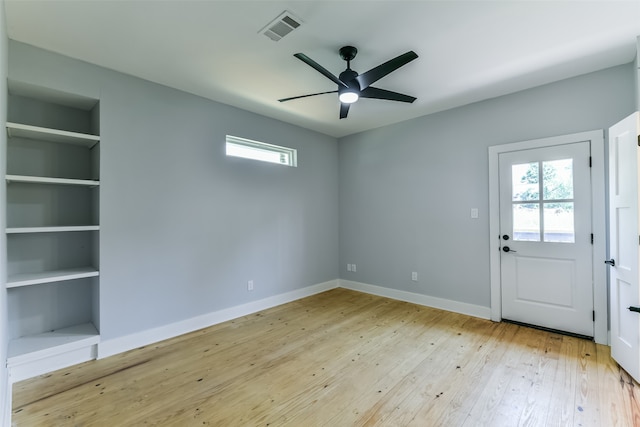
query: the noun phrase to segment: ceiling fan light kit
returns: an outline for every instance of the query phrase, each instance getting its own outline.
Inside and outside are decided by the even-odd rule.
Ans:
[[[341,103],[345,103],[350,104],[355,103],[359,98],[359,96],[357,92],[353,91],[348,91],[346,90],[339,94],[339,99]]]
[[[410,51],[403,54],[371,69],[363,74],[359,74],[350,68],[350,63],[357,54],[357,49],[352,46],[344,46],[339,51],[341,58],[347,62],[347,68],[337,77],[329,71],[303,53],[296,53],[294,56],[313,68],[338,85],[338,89],[334,91],[328,91],[280,99],[279,102],[284,102],[307,97],[337,92],[340,103],[340,119],[346,118],[351,104],[356,102],[360,98],[367,98],[389,100],[411,103],[417,99],[411,96],[370,86],[380,79],[417,58],[416,52]]]

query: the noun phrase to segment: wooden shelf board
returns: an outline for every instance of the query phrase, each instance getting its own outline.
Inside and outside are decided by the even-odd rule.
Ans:
[[[9,346],[9,352],[7,362],[8,367],[30,362],[77,349],[93,345],[99,343],[99,335],[95,327],[92,323],[85,323],[44,333],[23,337],[10,341]]]
[[[82,267],[62,270],[48,271],[37,273],[26,273],[9,276],[6,285],[7,288],[13,288],[32,285],[48,283],[92,277],[99,276],[99,271],[92,267]]]
[[[29,125],[7,122],[6,124],[8,136],[13,137],[48,141],[53,142],[80,145],[90,148],[100,141],[100,137],[95,135],[80,133]]]
[[[63,185],[68,185],[87,186],[94,187],[99,186],[100,182],[96,180],[89,180],[73,179],[61,178],[41,177],[35,176],[13,175],[6,175],[6,179],[7,183],[17,182],[22,183],[44,184]]]
[[[63,232],[90,231],[99,231],[99,225],[87,225],[85,226],[59,226],[37,227],[16,227],[6,228],[6,233],[9,234],[38,233]]]

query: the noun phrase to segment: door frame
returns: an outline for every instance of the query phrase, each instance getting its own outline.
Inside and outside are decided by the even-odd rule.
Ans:
[[[591,175],[591,210],[594,239],[592,255],[593,295],[595,315],[594,330],[594,339],[596,343],[609,345],[608,324],[609,313],[608,300],[608,287],[606,269],[604,263],[608,239],[606,217],[607,206],[606,201],[605,155],[604,130],[590,131],[539,139],[497,145],[488,147],[489,163],[489,206],[490,262],[491,320],[498,322],[502,320],[500,248],[501,244],[500,235],[500,220],[499,157],[501,153],[553,146],[586,141],[591,142],[591,156],[592,160]]]

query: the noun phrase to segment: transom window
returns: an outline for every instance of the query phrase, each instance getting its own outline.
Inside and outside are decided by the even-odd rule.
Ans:
[[[279,164],[288,166],[297,167],[297,150],[290,148],[242,138],[228,135],[226,137],[226,155],[231,156],[266,162]]]
[[[575,243],[574,219],[573,158],[559,160],[536,162],[512,165],[512,197],[513,219],[513,239],[519,241],[535,241],[571,243]]]

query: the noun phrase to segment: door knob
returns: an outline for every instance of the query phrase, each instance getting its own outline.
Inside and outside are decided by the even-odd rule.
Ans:
[[[517,251],[510,249],[509,246],[505,246],[501,249],[505,252],[517,252]]]
[[[613,259],[609,259],[611,260],[605,260],[604,263],[609,265],[613,267],[614,265],[615,267],[615,260]]]
[[[502,239],[506,241],[507,239],[508,241],[510,237],[509,236],[509,235],[506,234],[502,236]]]
[[[640,313],[640,307],[630,306],[629,305],[628,310],[629,310],[633,312],[637,312]]]

